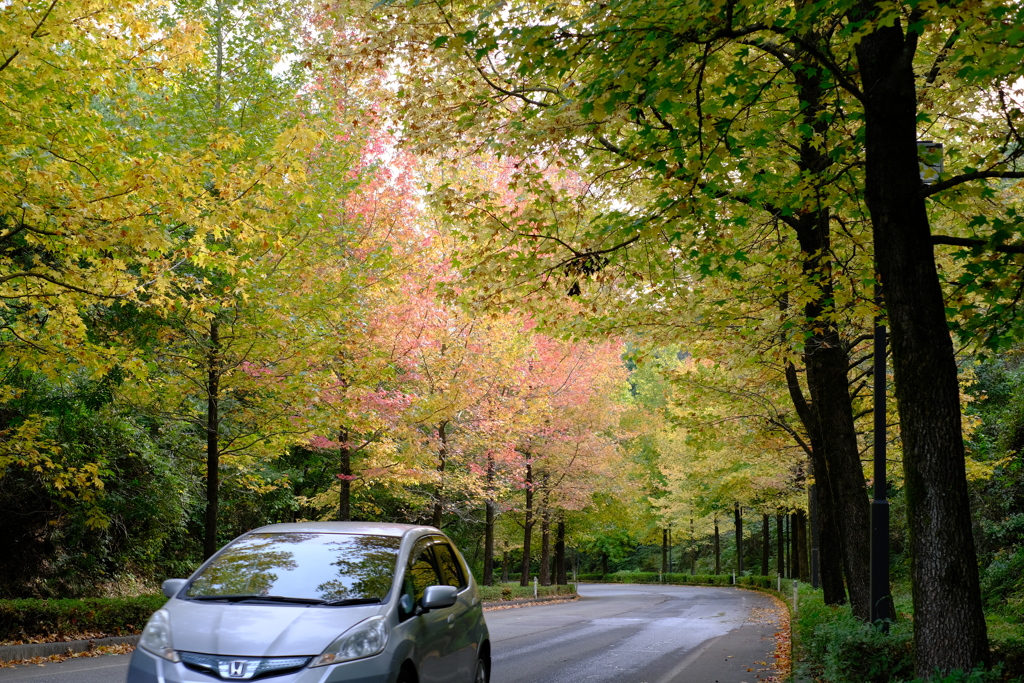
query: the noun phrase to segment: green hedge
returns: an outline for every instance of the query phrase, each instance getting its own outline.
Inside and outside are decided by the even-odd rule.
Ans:
[[[102,633],[106,635],[132,635],[140,633],[150,615],[167,601],[163,595],[147,595],[132,598],[48,599],[26,599],[0,600],[0,641],[28,640],[52,636],[65,636],[86,633]]]
[[[532,582],[529,586],[523,587],[516,583],[506,583],[492,586],[480,586],[482,601],[487,602],[497,602],[505,600],[511,600],[529,598],[534,598]],[[573,596],[576,592],[574,585],[557,585],[553,586],[537,586],[538,597],[549,597],[561,595]]]
[[[608,574],[580,574],[577,580],[582,581],[613,583],[659,583],[689,585],[699,585],[724,586],[733,585],[733,575],[693,575],[678,573],[670,573],[662,574],[650,572],[617,572]],[[737,580],[737,585],[771,589],[775,589],[777,585],[777,578],[769,576],[739,576]]]

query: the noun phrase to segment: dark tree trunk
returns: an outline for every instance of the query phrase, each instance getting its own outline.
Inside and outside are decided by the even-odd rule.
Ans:
[[[608,564],[609,558],[607,552],[601,552],[601,561],[602,575],[608,575]]]
[[[846,591],[843,579],[846,557],[843,541],[843,532],[836,519],[837,509],[828,467],[824,457],[825,445],[819,434],[818,420],[806,402],[798,380],[796,369],[791,364],[786,367],[787,384],[791,398],[810,438],[810,443],[807,449],[817,492],[817,517],[820,555],[819,559],[824,603],[831,605],[846,604]],[[785,576],[781,522],[779,518],[779,573]]]
[[[525,503],[523,555],[520,576],[520,586],[524,587],[528,585],[531,562],[531,548],[532,532],[534,524],[533,513],[533,475],[532,464],[528,461],[525,467]]]
[[[437,471],[439,476],[432,518],[432,525],[440,530],[442,523],[445,491],[444,490],[444,477],[447,461],[448,448],[447,437],[447,430],[448,420],[440,422],[437,427],[439,443]]]
[[[493,456],[488,453],[486,474],[487,480],[487,490],[488,498],[485,505],[485,523],[483,585],[493,585],[494,581],[493,573],[494,563],[494,539],[495,505],[492,499],[495,466]]]
[[[338,521],[351,521],[351,451],[348,444],[349,436],[348,430],[343,427],[338,432],[339,448],[339,483],[340,487],[339,496]]]
[[[797,517],[796,512],[791,512],[788,519],[790,533],[789,538],[789,550],[790,562],[789,560],[790,578],[799,579],[799,542],[796,525]]]
[[[883,287],[890,330],[895,387],[900,423],[908,511],[917,675],[924,677],[958,668],[968,670],[988,658],[987,630],[982,609],[965,469],[957,371],[930,239],[930,230],[919,173],[916,140],[917,107],[913,63],[917,36],[905,35],[899,19],[893,26],[878,26],[857,44],[856,51],[864,91],[865,151],[865,198],[872,219],[876,267]],[[873,19],[877,6],[865,0],[859,4],[860,14],[853,19]]]
[[[776,514],[777,545],[777,573],[784,578],[787,574],[786,567],[784,533],[784,516],[781,514]]]
[[[691,550],[690,575],[696,575],[697,548],[695,534],[695,528],[694,521],[691,517],[690,524],[690,542]]]
[[[495,505],[494,501],[488,501],[484,504],[483,535],[483,586],[493,586],[495,582]]]
[[[795,516],[796,526],[797,574],[799,579],[804,582],[809,582],[809,562],[807,536],[807,518],[804,510],[798,510]]]
[[[766,577],[769,573],[769,567],[771,543],[770,528],[770,518],[768,514],[762,514],[762,547],[761,570],[761,575]]]
[[[222,366],[219,324],[216,319],[210,323],[209,336],[209,348],[207,356],[207,413],[206,426],[207,448],[207,471],[205,521],[203,544],[204,559],[211,557],[218,550],[219,476],[219,397]]]
[[[551,574],[550,570],[551,558],[550,509],[545,506],[541,513],[541,558],[538,578],[540,585],[551,586]]]
[[[509,551],[505,550],[503,556],[502,573],[501,582],[509,582],[510,578],[510,573],[511,559]]]
[[[566,569],[565,544],[565,533],[566,531],[564,518],[560,516],[556,529],[555,556],[555,581],[557,585],[568,585]]]
[[[869,549],[870,533],[869,506],[865,479],[860,461],[848,375],[850,363],[848,352],[838,329],[830,316],[834,290],[831,254],[831,213],[828,198],[816,193],[807,195],[807,210],[798,216],[783,219],[795,230],[802,254],[802,270],[806,281],[819,283],[818,295],[805,302],[804,317],[810,324],[803,354],[810,405],[795,405],[818,457],[812,463],[817,474],[827,472],[828,490],[822,487],[830,523],[837,534],[849,585],[851,606],[855,615],[864,620],[870,617]],[[802,105],[802,122],[811,134],[801,138],[798,165],[801,172],[824,181],[832,162],[828,142],[830,117],[823,115],[828,107],[823,73],[810,51],[800,50],[792,72]],[[802,38],[805,45],[821,46],[822,37],[809,30]]]
[[[668,542],[667,529],[662,529],[662,555],[661,570],[663,574],[668,572]]]
[[[742,514],[740,504],[735,502],[734,509],[734,520],[736,540],[736,547],[737,555],[736,566],[737,576],[742,575],[744,570],[743,557],[743,535]]]
[[[721,557],[720,534],[718,520],[715,516],[714,523],[714,540],[715,562],[715,575],[721,575]]]

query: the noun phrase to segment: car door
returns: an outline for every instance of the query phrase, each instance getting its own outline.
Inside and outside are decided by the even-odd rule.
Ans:
[[[475,671],[477,655],[477,631],[474,610],[476,606],[473,592],[468,590],[469,585],[464,568],[455,550],[446,539],[439,538],[433,546],[441,581],[445,585],[453,586],[459,589],[458,600],[450,610],[449,621],[451,633],[451,644],[454,660],[457,664],[457,670],[450,680],[455,681],[471,681]]]
[[[454,680],[453,670],[458,669],[457,657],[453,649],[452,641],[455,607],[436,609],[418,615],[416,609],[404,614],[402,626],[415,641],[416,663],[420,683],[449,683]],[[414,546],[403,580],[403,596],[412,596],[411,604],[418,606],[428,586],[443,585],[434,551],[435,539],[428,537],[419,540]]]

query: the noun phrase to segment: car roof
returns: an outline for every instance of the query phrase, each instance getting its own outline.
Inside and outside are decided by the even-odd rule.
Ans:
[[[335,521],[331,522],[304,522],[271,524],[251,530],[249,533],[330,533],[402,537],[412,532],[417,531],[440,533],[436,528],[420,525],[376,522],[346,522]]]

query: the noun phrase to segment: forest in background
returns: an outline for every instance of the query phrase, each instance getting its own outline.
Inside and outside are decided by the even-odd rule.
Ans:
[[[236,534],[266,523],[310,519],[366,519],[434,524],[457,539],[481,580],[564,581],[569,571],[774,572],[789,552],[785,574],[809,578],[811,546],[819,551],[823,600],[868,621],[868,508],[875,386],[891,396],[885,416],[896,608],[914,611],[919,674],[970,667],[987,657],[987,629],[1019,628],[1024,602],[1020,451],[1024,441],[1020,185],[1022,9],[998,3],[749,2],[521,3],[501,9],[465,0],[447,5],[347,0],[318,5],[228,0],[120,3],[10,0],[0,15],[0,138],[7,160],[0,172],[0,543],[1,597],[131,594],[186,574]],[[891,370],[876,373],[870,334],[878,319],[891,327]],[[942,143],[943,169],[921,182],[935,149],[918,158],[922,138]],[[737,558],[738,512],[747,532]]]

